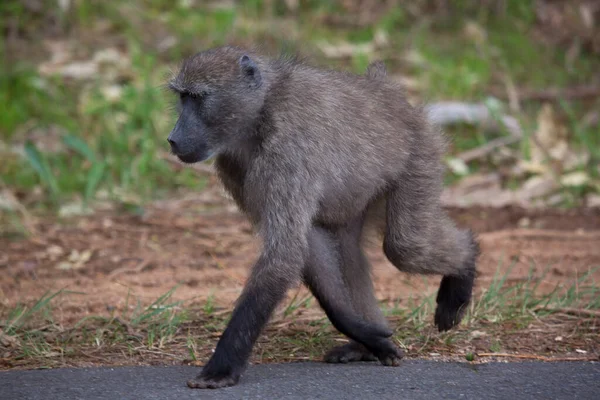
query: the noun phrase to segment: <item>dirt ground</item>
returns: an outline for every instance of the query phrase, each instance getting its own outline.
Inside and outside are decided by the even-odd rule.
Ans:
[[[26,240],[0,239],[0,296],[3,306],[12,308],[16,303],[36,301],[46,292],[64,289],[80,293],[62,297],[58,316],[63,324],[73,323],[87,315],[104,312],[108,309],[122,309],[129,296],[148,304],[177,285],[173,299],[202,303],[210,297],[216,306],[231,307],[241,291],[250,266],[257,255],[260,243],[251,231],[249,223],[223,197],[216,186],[212,185],[201,194],[153,204],[139,217],[113,211],[64,220],[52,219],[39,220],[36,227],[38,235]],[[478,233],[482,249],[478,271],[477,288],[484,291],[496,274],[504,274],[510,269],[507,280],[517,282],[531,275],[542,280],[540,290],[550,290],[560,283],[568,284],[600,264],[600,209],[556,210],[535,211],[508,207],[497,209],[476,208],[448,210],[459,225],[471,227]],[[377,295],[383,301],[394,302],[433,293],[439,283],[439,277],[410,276],[396,270],[386,259],[378,245],[372,244],[366,249],[374,267],[374,276]],[[594,271],[593,278],[600,281],[600,271]]]

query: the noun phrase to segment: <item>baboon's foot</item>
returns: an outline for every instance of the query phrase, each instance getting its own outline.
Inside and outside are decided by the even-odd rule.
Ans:
[[[360,361],[378,361],[377,357],[364,346],[362,344],[352,341],[352,342],[339,346],[333,348],[325,355],[324,360],[329,363],[344,363]]]

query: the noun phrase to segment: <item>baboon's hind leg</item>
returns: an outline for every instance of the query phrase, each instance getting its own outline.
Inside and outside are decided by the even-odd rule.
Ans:
[[[467,233],[467,238],[464,244],[470,249],[470,253],[463,263],[463,270],[456,274],[448,274],[443,276],[437,296],[436,300],[437,306],[434,319],[436,325],[440,331],[447,331],[460,323],[471,300],[476,272],[476,261],[479,254],[479,246],[471,231],[462,231]]]
[[[388,259],[399,269],[410,273],[433,274],[443,275],[437,297],[437,306],[434,321],[440,331],[449,330],[460,322],[471,299],[476,270],[476,260],[479,253],[479,247],[471,231],[458,229],[445,213],[439,203],[439,185],[435,175],[427,174],[425,169],[417,169],[413,166],[398,180],[397,185],[388,191],[386,213],[386,229],[383,248]]]
[[[343,279],[348,289],[352,305],[356,312],[366,320],[380,326],[389,326],[379,307],[375,296],[370,273],[370,265],[360,246],[360,240],[363,224],[363,218],[361,217],[335,233],[340,259],[340,267]],[[325,361],[332,363],[344,363],[356,361],[376,361],[377,359],[366,347],[355,341],[351,340],[349,343],[332,348],[325,356]]]
[[[310,251],[309,259],[305,267],[304,280],[335,327],[353,341],[344,348],[338,348],[336,353],[331,353],[326,360],[332,362],[344,362],[376,358],[384,365],[394,366],[399,364],[402,353],[389,338],[392,332],[384,321],[380,322],[367,319],[354,308],[349,288],[345,281],[340,268],[340,257],[339,242],[334,234],[327,230],[315,227],[311,231],[309,239]]]

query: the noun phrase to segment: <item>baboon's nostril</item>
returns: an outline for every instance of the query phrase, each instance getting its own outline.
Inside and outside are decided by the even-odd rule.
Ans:
[[[177,153],[177,143],[174,141],[170,139],[167,139],[171,147],[171,149],[173,153]]]

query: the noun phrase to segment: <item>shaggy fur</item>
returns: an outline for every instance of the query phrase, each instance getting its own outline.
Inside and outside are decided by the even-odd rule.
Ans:
[[[169,138],[172,150],[182,161],[190,163],[216,157],[215,166],[223,185],[257,228],[263,240],[263,248],[225,331],[219,341],[214,354],[197,378],[188,381],[190,387],[205,388],[223,387],[237,383],[246,365],[254,344],[272,312],[291,286],[301,280],[310,288],[335,327],[351,339],[350,344],[333,349],[325,358],[330,362],[378,359],[383,365],[398,365],[403,354],[390,339],[392,332],[378,307],[373,292],[369,266],[360,246],[366,224],[380,228],[385,255],[398,269],[411,273],[444,275],[437,298],[435,321],[441,331],[449,329],[458,323],[471,297],[478,246],[470,231],[458,229],[446,215],[440,204],[443,168],[441,158],[446,148],[445,137],[429,124],[421,108],[411,107],[399,85],[386,78],[385,66],[380,62],[370,65],[364,76],[316,68],[292,58],[271,59],[241,48],[223,47],[201,52],[186,60],[169,86],[181,96],[181,114]]]

